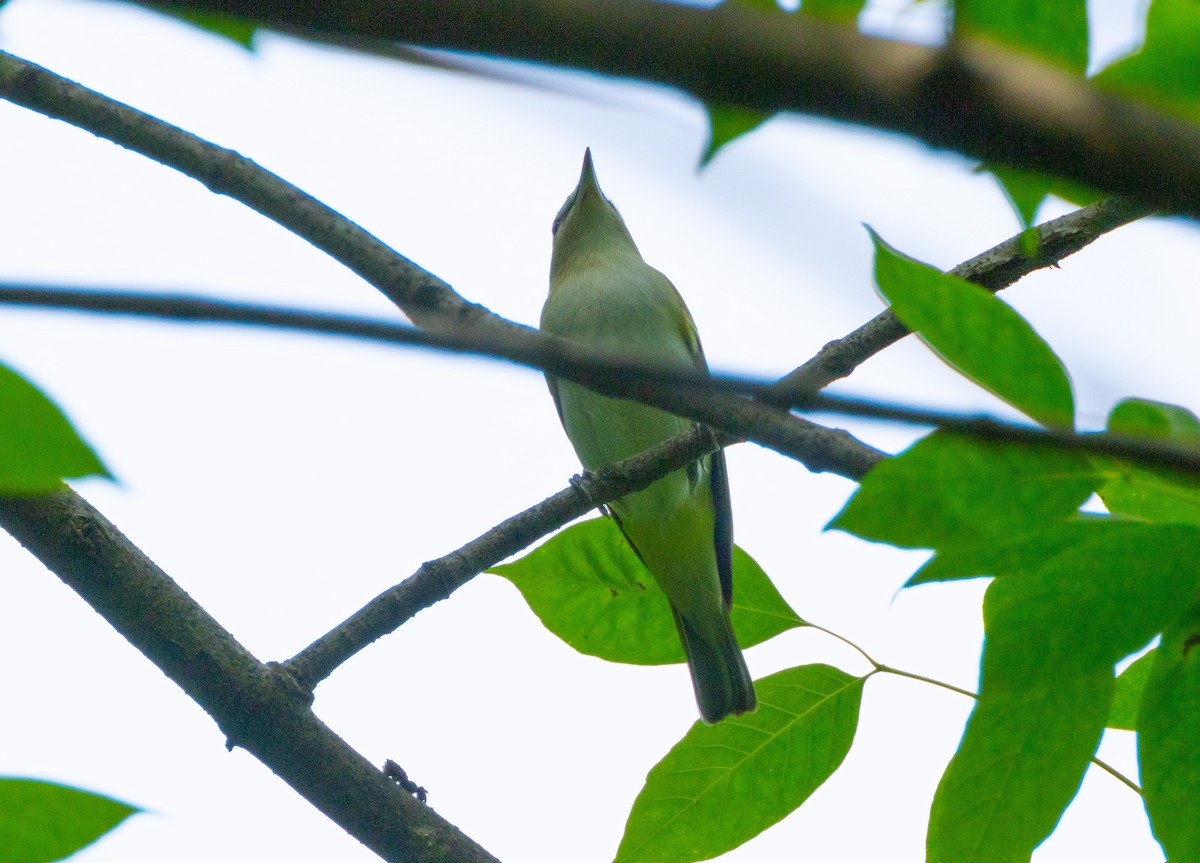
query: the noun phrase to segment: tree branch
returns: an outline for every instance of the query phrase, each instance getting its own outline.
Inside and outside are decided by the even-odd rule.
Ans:
[[[424,563],[412,576],[378,596],[348,619],[284,664],[301,684],[312,689],[342,663],[375,640],[391,632],[420,611],[445,598],[480,573],[597,506],[643,488],[718,448],[712,435],[699,429],[669,440],[634,457],[576,479],[573,485],[495,526],[457,550],[438,559]]]
[[[75,125],[190,175],[216,193],[231,196],[302,237],[351,269],[390,298],[418,325],[437,334],[476,339],[498,352],[502,349],[529,358],[532,364],[605,394],[620,394],[706,424],[737,439],[750,439],[796,459],[814,471],[833,471],[852,478],[861,477],[878,452],[869,448],[854,448],[847,432],[832,432],[790,416],[785,411],[724,394],[689,393],[650,384],[633,390],[618,389],[604,376],[582,376],[552,363],[552,358],[592,353],[559,338],[508,321],[460,297],[445,282],[388,248],[381,241],[307,194],[249,160],[13,56],[0,51],[0,97]]]
[[[311,697],[278,665],[260,663],[168,576],[132,544],[105,517],[66,486],[58,492],[31,498],[0,498],[0,525],[26,547],[211,715],[230,743],[247,749],[322,812],[385,860],[406,863],[494,863],[496,859],[366,761],[311,712]]]
[[[1060,449],[1121,458],[1143,466],[1177,471],[1200,476],[1200,449],[1169,440],[1134,437],[1104,432],[1094,433],[1080,433],[1065,429],[1057,429],[1007,423],[988,416],[969,416],[882,403],[840,396],[815,394],[804,408],[816,412],[826,412],[930,427],[984,440],[998,440],[1040,445],[1049,445]]]
[[[323,725],[309,709],[311,694],[281,667],[260,663],[94,509],[68,489],[38,498],[0,498],[0,524],[51,568],[213,716],[231,742],[252,752],[321,810],[387,860],[481,861],[494,859],[459,831],[404,793]],[[6,55],[0,55],[0,91],[8,99],[84,127],[186,172],[216,192],[238,198],[333,255],[386,294],[416,322],[436,335],[461,333],[536,356],[569,355],[572,350],[462,300],[448,286],[318,202],[229,150],[223,150]],[[307,685],[321,679],[347,656],[454,589],[474,574],[546,532],[549,521],[565,522],[595,505],[571,488],[504,523],[453,554],[423,566],[412,578],[376,599],[343,625],[286,664]],[[647,380],[632,394],[621,384],[609,392],[635,397],[801,457],[810,467],[859,477],[883,456],[845,436],[837,447],[826,429],[786,416],[779,409],[732,396],[657,386]],[[696,431],[626,463],[628,476],[595,478],[590,486],[596,502],[627,493],[713,449],[713,442]],[[948,52],[906,84],[935,96],[962,98],[949,84],[999,87],[1009,69],[990,70],[979,56]],[[1185,172],[1172,178],[1183,189],[1178,206],[1185,211],[1200,186]],[[588,385],[604,384],[611,375],[576,375],[554,372]],[[1165,191],[1150,183],[1141,189],[1147,199],[1171,203]],[[619,66],[622,43],[596,43]],[[905,68],[926,49],[899,46]],[[457,1],[437,4],[439,14],[467,9]],[[900,68],[893,64],[875,70],[877,76]],[[417,22],[422,2],[408,7]],[[762,70],[756,64],[746,77],[755,80]],[[762,84],[754,80],[745,85],[751,93]],[[1128,105],[1133,120],[1146,119]],[[325,4],[307,4],[327,15]],[[838,64],[832,79],[847,72]],[[819,409],[834,402],[813,401]],[[956,138],[947,126],[947,143]],[[922,67],[933,57],[920,55]]]
[[[728,3],[710,9],[641,0],[288,0],[267,5],[245,0],[139,0],[149,8],[217,12],[295,31],[390,40],[592,71],[676,86],[711,104],[736,105],[765,112],[797,111],[903,133],[992,163],[1012,165],[1063,177],[1192,216],[1200,216],[1200,127],[1103,92],[1090,83],[987,42],[956,39],[947,47],[929,47],[864,36],[852,27]]]
[[[1147,466],[1200,473],[1200,457],[1191,449],[1160,441],[1045,429],[1002,422],[988,417],[970,416],[796,390],[779,394],[780,387],[819,363],[824,355],[855,359],[867,340],[830,342],[816,357],[777,383],[737,376],[707,375],[658,368],[584,350],[563,340],[532,357],[504,343],[496,347],[483,337],[422,331],[406,325],[342,315],[190,297],[115,292],[51,289],[40,286],[0,284],[0,303],[182,320],[252,325],[426,347],[504,359],[588,383],[599,392],[620,397],[650,393],[670,404],[690,404],[697,413],[711,410],[711,397],[726,399],[732,407],[722,424],[735,426],[754,411],[795,409],[877,419],[941,428],[984,439],[1020,441],[1121,457]],[[786,428],[799,439],[809,435],[813,440],[792,444],[781,438],[775,448],[780,452],[824,453],[830,470],[857,481],[886,455],[848,434],[792,416]],[[994,272],[1011,269],[1012,259],[996,257],[1013,239],[954,268],[956,275],[978,270],[986,288],[995,286]],[[640,485],[609,496],[602,489],[593,493],[597,505],[636,490],[685,463],[661,469]],[[855,333],[877,333],[889,326],[908,332],[894,317],[879,315]],[[528,542],[581,513],[574,514],[529,538]],[[1085,208],[1072,216],[1096,216],[1094,208]],[[636,459],[612,466],[619,474]],[[722,435],[722,446],[741,439]],[[1049,224],[1062,229],[1068,216]],[[666,458],[666,448],[647,451]],[[681,435],[697,443],[700,435]]]
[[[1037,226],[1038,254],[1033,258],[1024,253],[1021,233],[953,268],[949,273],[977,284],[994,293],[1004,289],[1035,270],[1056,265],[1064,258],[1080,250],[1102,235],[1118,227],[1152,214],[1154,208],[1125,199],[1109,198]],[[780,380],[772,392],[759,397],[772,404],[791,405],[808,394],[817,392],[836,380],[847,376],[865,360],[909,334],[910,330],[888,309],[843,338],[829,342],[814,357]]]
[[[752,439],[806,465],[810,470],[834,472],[857,481],[884,455],[843,430],[831,429],[788,414],[786,407],[775,407],[741,397],[771,392],[772,383],[743,377],[710,375],[652,367],[629,359],[595,351],[557,337],[513,341],[494,333],[419,330],[406,325],[358,317],[215,300],[199,297],[47,288],[39,285],[0,285],[0,303],[187,321],[256,325],[428,347],[505,359],[584,384],[602,394],[637,399],[707,424],[724,432],[726,442]]]

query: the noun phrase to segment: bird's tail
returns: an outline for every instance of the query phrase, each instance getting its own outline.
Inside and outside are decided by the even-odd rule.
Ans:
[[[686,656],[701,717],[706,724],[714,724],[731,715],[739,715],[756,709],[757,700],[751,678],[729,620],[728,613],[721,615],[724,624],[714,633],[701,633],[689,623],[687,619],[676,612],[675,620]]]

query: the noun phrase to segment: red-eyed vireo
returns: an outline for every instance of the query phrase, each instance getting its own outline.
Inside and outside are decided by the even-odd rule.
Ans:
[[[732,523],[724,454],[720,451],[608,505],[610,512],[633,548],[668,598],[687,659],[702,719],[709,724],[756,708],[755,690],[730,623],[732,579]],[[707,369],[692,317],[676,289],[664,275],[644,262],[618,211],[599,189],[589,149],[585,154],[580,180],[554,220],[549,295],[541,315],[541,329],[574,341],[668,368]],[[565,431],[585,469],[593,470],[632,456],[691,428],[692,422],[632,401],[602,396],[574,383],[547,377]]]

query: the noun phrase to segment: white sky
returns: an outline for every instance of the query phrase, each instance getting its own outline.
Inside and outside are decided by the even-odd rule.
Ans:
[[[781,375],[878,311],[864,221],[905,252],[946,268],[1005,239],[1018,228],[999,191],[964,160],[900,139],[813,120],[778,118],[695,173],[706,127],[697,105],[668,91],[563,75],[584,97],[411,67],[265,36],[254,53],[126,6],[60,0],[12,0],[0,13],[0,47],[246,155],[318,197],[497,314],[533,324],[544,299],[552,217],[575,182],[584,146],[592,146],[602,187],[621,209],[646,258],[669,275],[688,300],[715,370]],[[287,658],[387,586],[563,486],[577,468],[539,375],[503,364],[292,335],[0,309],[0,358],[32,377],[63,406],[121,480],[76,486],[262,660]],[[610,861],[644,774],[696,719],[684,668],[625,668],[578,655],[545,632],[507,582],[484,575],[350,662],[317,690],[316,712],[376,764],[393,757],[428,791],[435,809],[504,861]],[[76,858],[83,863],[281,859],[376,859],[241,750],[228,755],[213,721],[7,536],[0,538],[0,649],[7,657],[0,774],[38,776],[100,791],[151,809]],[[390,305],[342,267],[260,216],[180,175],[76,129],[0,102],[0,278],[206,294],[396,317]],[[978,582],[896,591],[923,557],[821,531],[854,487],[747,444],[729,452],[738,540],[762,564],[800,615],[848,636],[885,663],[974,688],[980,635]],[[1005,294],[1052,343],[1074,377],[1083,425],[1097,428],[1115,400],[1133,394],[1196,406],[1193,272],[1200,271],[1194,226],[1160,221],[1122,229],[1052,272],[1032,276]],[[797,813],[725,860],[921,861],[929,800],[971,705],[964,698],[910,681],[877,677],[868,683],[859,736],[842,769]],[[1111,778],[1093,771],[1062,827],[1034,859],[1159,861],[1137,798]],[[961,411],[1002,409],[912,341],[869,361],[841,390]],[[820,660],[863,673],[862,660],[818,633],[797,630],[747,652],[754,676]],[[914,436],[912,430],[853,425],[872,444],[895,452]],[[1133,773],[1132,735],[1106,737],[1101,756]]]

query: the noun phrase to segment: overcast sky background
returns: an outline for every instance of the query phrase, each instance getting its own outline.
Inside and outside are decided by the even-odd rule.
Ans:
[[[1019,227],[996,186],[963,159],[898,138],[806,118],[778,118],[695,171],[707,132],[700,106],[669,90],[526,70],[556,87],[534,88],[362,57],[264,35],[254,52],[125,5],[62,0],[11,0],[0,12],[0,47],[245,155],[321,199],[496,314],[533,325],[545,296],[552,218],[576,180],[585,145],[647,260],[668,274],[689,302],[714,370],[780,376],[878,312],[865,222],[903,252],[947,268],[1013,235]],[[52,394],[120,479],[75,486],[262,660],[286,659],[386,587],[565,485],[577,466],[539,374],[504,364],[292,334],[0,309],[0,356]],[[371,761],[398,760],[440,813],[505,862],[610,861],[645,773],[697,718],[684,667],[629,668],[578,655],[543,630],[511,585],[486,574],[352,660],[317,690],[316,712]],[[0,540],[0,641],[6,664],[0,774],[49,778],[112,795],[149,809],[76,858],[83,863],[281,859],[376,860],[242,750],[226,753],[215,723],[68,589],[4,535]],[[0,280],[175,291],[399,318],[372,288],[288,232],[194,181],[80,130],[0,102]],[[974,688],[981,632],[982,581],[897,590],[923,557],[821,530],[855,488],[750,444],[729,451],[738,542],[761,563],[799,614],[856,641],[883,663]],[[1098,428],[1117,399],[1134,395],[1199,406],[1195,385],[1198,248],[1195,225],[1162,220],[1131,226],[1004,293],[1057,350],[1073,377],[1083,427]],[[928,803],[971,706],[967,698],[907,680],[877,676],[867,684],[860,733],[843,767],[800,811],[726,858],[730,860],[922,861]],[[1093,770],[1060,830],[1034,860],[1161,861],[1136,798],[1113,778]],[[839,391],[950,410],[1008,412],[910,340],[867,362]],[[863,660],[821,633],[796,630],[747,652],[755,677],[814,661],[865,673]],[[1135,3],[1107,3],[1095,53],[1109,55],[1134,38]],[[918,431],[835,420],[886,451],[901,450]],[[896,12],[892,2],[872,9],[871,25],[921,31],[936,12]],[[1109,732],[1100,755],[1133,775],[1133,735]]]

